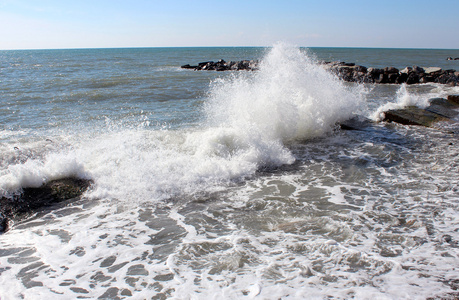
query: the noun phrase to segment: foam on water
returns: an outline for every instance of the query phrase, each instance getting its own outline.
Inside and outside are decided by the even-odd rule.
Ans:
[[[337,122],[349,118],[361,104],[361,98],[357,89],[351,89],[323,69],[297,48],[282,44],[278,44],[272,48],[263,60],[258,72],[239,72],[233,76],[221,78],[213,83],[205,106],[206,122],[199,130],[146,130],[142,127],[134,129],[123,128],[111,130],[107,133],[96,133],[89,136],[68,136],[68,146],[57,148],[38,158],[32,157],[23,163],[10,165],[0,173],[0,189],[5,194],[27,187],[36,187],[47,181],[68,176],[90,177],[96,182],[90,197],[97,198],[134,199],[140,201],[155,201],[180,195],[219,189],[231,180],[252,175],[261,168],[294,163],[295,158],[287,147],[292,141],[314,138],[331,131]]]
[[[73,298],[130,299],[424,299],[437,296],[446,298],[456,284],[459,232],[457,185],[459,172],[457,134],[426,128],[377,124],[360,131],[343,131],[328,135],[336,122],[351,116],[360,98],[360,88],[349,88],[315,65],[312,60],[296,49],[277,44],[267,55],[257,73],[246,72],[223,78],[212,84],[204,111],[207,120],[198,128],[150,130],[145,122],[136,129],[109,122],[107,127],[81,131],[77,134],[56,134],[48,142],[36,137],[22,140],[0,147],[8,155],[1,158],[0,185],[5,193],[63,176],[73,175],[92,178],[96,186],[82,199],[15,225],[13,229],[0,236],[0,297],[16,299]],[[400,99],[411,93],[410,87],[401,87]],[[277,169],[268,167],[290,164],[294,164]]]
[[[376,121],[380,121],[384,119],[384,112],[390,110],[401,109],[408,106],[416,106],[422,108],[426,108],[429,104],[429,99],[436,98],[445,98],[449,94],[454,94],[459,91],[459,87],[444,87],[443,85],[439,85],[431,87],[429,86],[429,91],[417,91],[417,89],[421,89],[424,86],[420,85],[410,86],[402,83],[396,92],[394,101],[387,102],[379,106],[375,111],[371,112],[369,116],[372,120]]]

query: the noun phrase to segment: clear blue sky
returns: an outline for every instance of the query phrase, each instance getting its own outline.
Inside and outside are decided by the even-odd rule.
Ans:
[[[413,48],[444,48],[459,49],[459,0],[315,0],[244,0],[218,1],[184,0],[0,0],[0,49],[92,48],[109,47],[160,47],[193,46],[269,46],[278,41],[284,41],[298,46],[315,47],[388,47]]]

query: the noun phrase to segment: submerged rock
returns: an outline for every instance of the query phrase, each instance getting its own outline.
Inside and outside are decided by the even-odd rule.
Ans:
[[[80,197],[88,188],[92,184],[91,180],[75,178],[65,178],[62,179],[51,181],[41,187],[35,188],[24,188],[22,193],[11,198],[1,197],[0,200],[0,232],[4,232],[8,230],[10,221],[24,218],[37,211],[53,204]]]

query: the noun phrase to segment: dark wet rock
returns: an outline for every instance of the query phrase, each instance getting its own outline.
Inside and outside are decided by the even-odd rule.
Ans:
[[[45,207],[61,202],[77,198],[81,196],[88,188],[92,182],[91,180],[75,178],[66,178],[62,179],[51,181],[40,187],[36,188],[24,188],[21,193],[10,198],[2,197],[0,199],[0,232],[4,232],[8,230],[10,221],[25,218]]]
[[[410,106],[402,109],[390,110],[384,113],[384,121],[399,123],[405,125],[417,125],[421,126],[430,127],[435,123],[440,121],[444,121],[448,120],[448,119],[440,115],[428,111],[415,106]]]
[[[417,66],[413,66],[412,71],[415,73],[419,73],[417,74],[424,73],[424,68]]]
[[[350,119],[339,123],[339,127],[343,130],[362,130],[372,125],[373,121],[365,117],[361,116],[356,116]]]
[[[384,68],[384,73],[388,74],[399,73],[399,70],[397,68],[393,67],[388,67]]]
[[[415,84],[420,82],[420,77],[417,73],[413,72],[411,73],[409,73],[407,77],[406,83],[409,84]]]
[[[184,65],[182,65],[181,68],[186,69],[195,69],[199,66],[192,66],[188,64]]]
[[[459,105],[447,99],[441,98],[435,98],[430,100],[430,104],[426,109],[426,110],[437,114],[450,119],[455,118],[459,113],[456,109],[459,108]]]
[[[197,65],[193,66],[188,64],[181,66],[181,68],[186,69],[200,70],[217,71],[225,71],[232,70],[236,71],[243,70],[248,70],[250,71],[258,69],[258,61],[252,60],[233,61],[227,62],[222,59],[216,62],[212,61],[202,62]]]
[[[395,82],[395,83],[399,84],[406,83],[408,78],[408,73],[400,73],[397,78]]]
[[[413,68],[411,67],[407,67],[401,70],[400,71],[401,74],[408,74],[413,72]]]
[[[459,115],[458,108],[459,108],[459,104],[454,101],[450,100],[450,95],[448,99],[436,98],[430,100],[430,105],[424,109],[414,106],[406,107],[402,109],[390,110],[384,113],[384,121],[399,123],[405,125],[416,125],[428,127],[432,127],[435,123],[443,121],[451,122],[455,121],[453,119]],[[452,95],[451,99],[456,99]]]
[[[447,98],[447,100],[458,105],[459,105],[459,95],[448,95]]]

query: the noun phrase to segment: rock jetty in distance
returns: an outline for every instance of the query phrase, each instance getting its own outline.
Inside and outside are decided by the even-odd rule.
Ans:
[[[401,70],[394,67],[376,68],[362,66],[344,62],[321,62],[320,64],[326,69],[334,73],[343,80],[351,82],[386,84],[400,84],[404,83],[409,84],[432,83],[448,84],[454,86],[459,85],[459,72],[452,69],[444,70],[438,67],[431,67],[425,68],[417,66],[407,67]],[[184,65],[180,67],[184,69],[218,71],[241,71],[239,70],[253,71],[257,70],[259,62],[256,60],[231,61],[227,62],[222,59],[216,62],[211,61],[199,63],[198,65]]]

